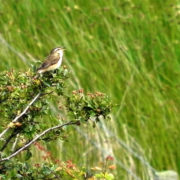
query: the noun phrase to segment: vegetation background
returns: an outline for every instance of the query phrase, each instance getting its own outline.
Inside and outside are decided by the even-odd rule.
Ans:
[[[47,144],[47,149],[52,152],[57,159],[71,160],[80,166],[84,166],[88,167],[97,166],[102,162],[104,157],[110,155],[114,157],[117,167],[115,171],[117,179],[131,179],[131,173],[144,179],[150,170],[137,159],[122,146],[122,142],[126,143],[128,147],[142,156],[158,171],[170,169],[177,170],[180,174],[180,133],[179,129],[180,117],[180,35],[179,31],[180,15],[180,2],[177,0],[146,0],[142,1],[134,0],[107,0],[95,1],[73,0],[56,0],[52,1],[46,0],[10,0],[6,1],[0,0],[0,71],[8,70],[12,68],[19,71],[27,71],[36,60],[43,60],[48,54],[51,49],[57,46],[63,46],[67,49],[63,63],[67,65],[72,71],[72,78],[69,82],[69,86],[76,89],[83,88],[86,92],[91,91],[101,91],[109,95],[117,106],[112,113],[112,120],[105,122],[101,122],[95,129],[91,127],[80,128],[69,131],[68,138],[68,142],[63,142],[59,140],[53,143]],[[38,152],[34,151],[35,157],[32,162],[43,161],[39,157]],[[47,117],[46,122],[51,124],[51,117]],[[52,111],[57,111],[53,106],[52,104]],[[126,173],[127,169],[131,172]]]

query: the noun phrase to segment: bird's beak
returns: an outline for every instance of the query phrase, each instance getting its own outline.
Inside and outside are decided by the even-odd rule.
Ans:
[[[61,49],[64,51],[67,49],[63,48]]]

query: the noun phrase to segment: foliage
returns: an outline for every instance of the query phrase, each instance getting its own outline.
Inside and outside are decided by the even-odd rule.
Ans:
[[[3,162],[5,163],[0,163],[0,178],[3,180],[10,179],[14,180],[19,179],[27,180],[34,179],[43,179],[47,180],[52,179],[64,179],[69,180],[67,179],[82,180],[86,179],[89,180],[111,180],[115,179],[113,173],[114,169],[116,169],[116,167],[113,163],[114,158],[111,156],[107,156],[103,163],[101,163],[101,166],[97,166],[93,167],[90,169],[88,169],[84,167],[76,167],[78,166],[71,161],[73,160],[62,161],[54,159],[53,155],[49,152],[46,149],[43,145],[36,141],[35,146],[39,151],[43,152],[44,156],[43,155],[44,162],[42,163],[30,164],[26,162],[14,161],[14,160]]]
[[[1,105],[0,108],[1,115],[2,117],[6,117],[7,119],[11,119],[17,115],[25,106],[29,100],[39,92],[43,93],[42,94],[46,93],[50,93],[52,91],[56,92],[58,95],[62,95],[63,92],[64,82],[67,78],[66,71],[67,73],[67,69],[65,69],[62,71],[57,70],[57,73],[52,74],[48,73],[43,77],[41,77],[37,79],[33,79],[34,73],[30,71],[24,72],[17,72],[13,70],[9,72],[2,72],[0,75],[0,101]],[[41,98],[41,99],[36,105],[36,106],[31,107],[31,113],[28,113],[32,115],[34,111],[37,116],[36,110],[39,114],[41,109],[45,112],[43,108],[47,107],[47,103],[46,98]],[[27,118],[31,119],[31,116]]]
[[[77,120],[91,120],[95,122],[99,121],[99,119],[102,115],[105,119],[107,116],[110,112],[111,107],[106,105],[110,102],[110,101],[108,97],[106,97],[103,93],[97,92],[93,94],[91,93],[87,93],[87,95],[84,94],[82,89],[81,89],[77,91],[73,91],[73,95],[69,97],[67,97],[67,105],[68,109],[67,109],[73,118]]]
[[[103,163],[101,163],[101,166],[97,166],[93,167],[90,169],[88,169],[84,167],[77,167],[77,165],[72,162],[72,160],[63,161],[57,160],[53,157],[52,153],[47,151],[45,147],[41,144],[41,143],[37,142],[33,145],[40,151],[43,152],[44,156],[43,155],[44,162],[42,163],[30,164],[26,162],[15,161],[13,160],[0,163],[0,177],[2,180],[5,179],[21,179],[25,180],[36,179],[60,179],[64,179],[69,180],[67,179],[82,180],[86,179],[89,180],[111,180],[115,179],[114,175],[112,174],[116,167],[113,163],[114,159],[113,157],[109,155],[105,159]]]
[[[89,121],[98,122],[102,116],[105,120],[106,119],[111,110],[112,106],[107,96],[99,92],[85,94],[82,89],[74,91],[70,94],[65,92],[68,90],[65,87],[66,82],[69,75],[69,71],[65,66],[60,70],[56,70],[53,72],[48,72],[38,76],[29,70],[28,72],[17,72],[13,70],[9,72],[2,72],[0,75],[0,104],[1,118],[3,123],[1,129],[1,131],[6,128],[9,130],[8,135],[4,136],[0,143],[1,147],[0,152],[0,176],[3,179],[57,179],[62,177],[66,179],[68,178],[79,179],[85,177],[86,173],[85,169],[83,170],[76,168],[71,161],[64,162],[56,161],[52,158],[51,153],[45,151],[44,147],[37,143],[34,144],[38,149],[46,154],[46,158],[50,158],[52,163],[37,164],[31,167],[30,163],[27,163],[9,159],[1,162],[1,159],[16,152],[37,137],[41,131],[46,130],[49,126],[39,122],[50,110],[48,105],[51,99],[58,107],[58,100],[61,99],[64,103],[64,112],[62,111],[67,118],[66,122],[70,119],[76,125],[80,125]],[[60,128],[46,134],[38,139],[41,142],[51,141],[61,137],[63,130],[64,129]],[[29,103],[35,95],[40,94],[38,99],[28,108],[27,113],[20,115],[23,110]],[[108,172],[103,172],[100,174],[91,175],[98,178],[103,177],[108,180],[113,179],[113,175],[108,175]],[[27,147],[24,153],[24,160],[29,160],[33,155],[31,148]],[[11,120],[19,115],[20,117],[15,123]],[[54,122],[58,123],[58,119]],[[17,143],[15,140],[17,137]]]
[[[36,179],[38,180],[42,179],[46,180],[53,179],[64,179],[69,180],[67,179],[82,180],[86,179],[89,180],[114,180],[114,175],[110,172],[113,170],[106,170],[106,172],[102,172],[102,171],[103,170],[99,169],[88,171],[84,168],[79,169],[78,167],[69,160],[69,161],[64,162],[56,161],[56,163],[47,163],[37,164],[31,165],[25,162],[26,163],[19,162],[9,161],[3,164],[3,169],[1,164],[0,169],[0,178],[3,180],[10,179],[15,180],[19,179],[28,180]]]

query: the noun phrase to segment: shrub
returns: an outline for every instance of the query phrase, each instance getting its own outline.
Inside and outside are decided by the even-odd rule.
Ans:
[[[99,92],[91,93],[84,93],[82,89],[74,91],[70,94],[67,84],[67,80],[69,77],[69,70],[65,67],[64,67],[53,72],[48,72],[35,78],[35,74],[33,71],[21,72],[17,72],[13,70],[0,73],[0,118],[1,122],[0,131],[0,179],[58,179],[63,178],[68,179],[79,179],[84,178],[88,179],[88,176],[95,179],[101,178],[108,179],[113,179],[113,174],[108,173],[107,169],[100,169],[97,174],[93,171],[98,169],[92,169],[93,173],[87,176],[86,168],[80,167],[79,169],[72,161],[62,162],[56,160],[55,161],[50,152],[49,155],[41,144],[41,143],[54,140],[58,138],[63,138],[62,134],[65,126],[79,126],[84,123],[91,123],[94,127],[101,118],[107,119],[112,107],[112,105],[108,97],[104,94]],[[33,155],[31,145],[34,145],[38,150],[45,151],[47,156],[52,162],[32,165],[24,161],[30,159]],[[48,123],[43,123],[42,119],[45,118],[47,120],[52,113],[49,104],[53,103],[59,110],[65,118],[61,124],[62,120],[58,117],[52,122],[53,126],[49,127]],[[18,160],[18,155],[23,153],[23,160]],[[115,168],[112,164],[109,170]]]

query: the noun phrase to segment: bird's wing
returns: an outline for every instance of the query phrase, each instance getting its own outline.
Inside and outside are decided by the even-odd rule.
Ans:
[[[38,70],[42,69],[47,68],[50,66],[55,64],[58,63],[59,58],[57,56],[49,55],[45,60],[43,64],[36,70]]]

